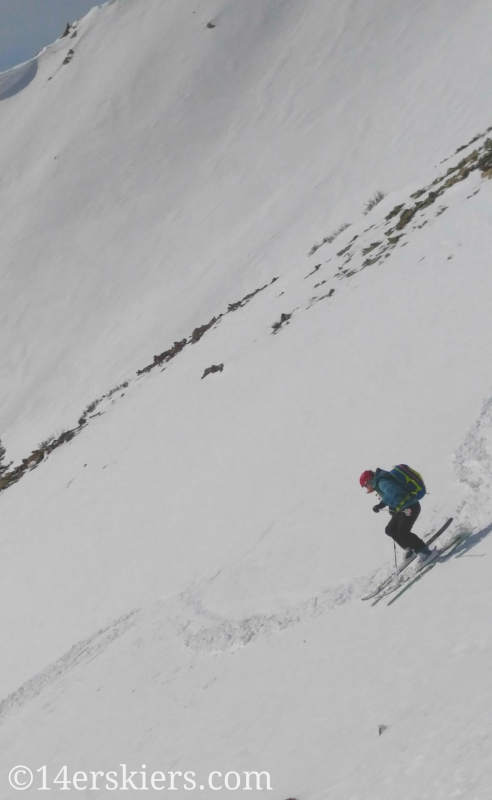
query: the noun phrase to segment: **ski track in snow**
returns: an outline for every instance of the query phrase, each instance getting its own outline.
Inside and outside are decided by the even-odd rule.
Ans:
[[[77,643],[59,659],[40,672],[0,702],[0,721],[10,712],[23,706],[35,698],[44,690],[69,671],[82,664],[87,663],[105,651],[108,646],[127,632],[138,620],[139,610],[134,610],[118,619],[106,627],[99,630],[91,636]]]
[[[329,588],[320,595],[309,599],[278,614],[265,615],[259,614],[237,620],[225,619],[212,626],[201,627],[186,636],[185,645],[198,652],[218,653],[247,645],[264,635],[271,635],[297,624],[307,616],[317,616],[344,604],[360,598],[391,573],[391,568],[383,566],[369,575],[356,578],[346,583]],[[453,535],[482,527],[476,534],[478,542],[492,530],[480,515],[486,500],[492,496],[492,397],[484,403],[479,418],[465,438],[456,456],[456,470],[458,479],[468,493],[468,500],[460,504],[453,515],[455,520]],[[393,250],[396,242],[379,250],[375,258],[353,266],[350,272],[346,268],[341,274],[333,273],[333,277],[350,279],[353,274],[379,260],[386,250]],[[375,236],[372,224],[360,237],[357,245],[363,257],[366,253],[363,246],[367,240]],[[417,219],[411,228],[422,228],[422,219],[432,219],[437,213],[432,208]],[[312,303],[332,296],[332,292],[320,296],[311,297],[307,308],[311,307]],[[319,272],[315,269],[316,276],[323,273],[323,265],[318,265]],[[344,249],[337,256],[345,255]],[[476,138],[485,138],[485,133]],[[349,247],[357,236],[350,240]],[[346,236],[354,234],[352,229]],[[436,216],[443,212],[440,208]],[[466,146],[471,147],[473,141]],[[384,227],[384,223],[376,227]]]
[[[356,3],[256,4],[227,0],[194,9],[180,2],[135,4],[110,0],[35,59],[0,76],[5,221],[2,263],[6,354],[0,366],[10,390],[2,395],[2,437],[17,466],[0,477],[2,512],[4,694],[0,696],[5,775],[15,762],[58,768],[109,770],[127,758],[177,770],[268,770],[276,796],[337,800],[486,798],[490,793],[491,692],[486,677],[492,650],[487,613],[491,600],[487,538],[492,532],[492,385],[486,365],[490,351],[492,135],[488,117],[492,75],[487,68],[492,17],[486,3],[411,3],[401,9],[385,0]],[[398,459],[414,464],[427,477],[430,496],[416,532],[428,535],[452,515],[453,525],[440,541],[474,531],[450,559],[392,609],[360,601],[394,571],[393,544],[356,483],[361,468]],[[379,188],[387,195],[367,215],[361,204]]]
[[[174,635],[184,637],[184,645],[197,653],[218,654],[244,647],[263,636],[274,636],[282,631],[298,624],[307,617],[316,617],[362,597],[390,573],[391,567],[384,565],[371,573],[328,588],[319,595],[310,598],[274,614],[255,614],[239,619],[223,619],[209,613],[191,591],[181,595],[181,606],[174,618]],[[482,526],[479,538],[490,533],[492,526],[484,527],[483,513],[492,494],[492,396],[483,405],[481,412],[455,456],[455,469],[459,482],[465,488],[466,497],[455,512],[455,532]],[[95,658],[139,621],[143,611],[134,610],[76,644],[66,653],[0,702],[0,720],[13,710],[20,708],[35,698],[68,671]],[[348,279],[366,265],[362,262],[340,274],[340,266],[332,271],[332,279]],[[360,235],[358,244],[362,257],[365,241],[374,237],[374,224]],[[333,292],[310,298],[308,308],[316,301],[332,296]],[[323,264],[319,272],[315,270],[317,280],[323,273]],[[110,393],[107,400],[112,404],[116,401]],[[302,286],[307,275],[297,279]],[[247,297],[248,301],[257,294],[258,290]],[[168,608],[168,601],[162,601],[162,605]],[[346,253],[342,250],[338,260]],[[305,288],[310,295],[313,290]]]
[[[484,402],[479,417],[468,433],[455,456],[455,469],[458,479],[467,488],[469,496],[463,505],[464,510],[468,505],[467,511],[476,514],[492,495],[492,396]]]
[[[101,654],[114,642],[145,618],[155,613],[156,607],[161,606],[162,615],[177,637],[184,636],[184,646],[195,652],[213,656],[236,650],[254,642],[260,638],[273,636],[300,623],[305,619],[318,617],[352,601],[359,600],[378,583],[389,575],[391,569],[384,565],[365,576],[359,576],[346,582],[330,587],[318,595],[286,608],[283,612],[274,614],[256,614],[239,619],[221,619],[215,614],[211,614],[193,592],[186,592],[180,595],[177,612],[170,615],[170,604],[176,604],[176,598],[158,601],[145,609],[136,609],[124,615],[91,636],[77,643],[59,659],[40,672],[0,702],[0,721],[12,711],[19,709],[35,698],[70,670],[88,663]],[[487,453],[489,459],[492,464],[492,455],[484,447],[484,441],[492,440],[492,398],[485,405],[479,420],[464,442],[459,452]],[[477,542],[492,531],[492,524],[476,534]],[[203,625],[204,618],[212,619],[215,624]],[[484,435],[475,439],[475,432],[481,432],[485,428]]]
[[[113,643],[146,617],[155,613],[156,606],[160,605],[162,616],[172,627],[175,636],[185,636],[184,645],[195,651],[212,655],[246,646],[262,636],[274,635],[301,622],[305,618],[318,616],[359,598],[366,592],[383,568],[379,568],[376,572],[327,589],[320,596],[311,598],[287,609],[281,613],[267,615],[259,614],[240,619],[224,619],[211,626],[203,626],[203,618],[212,616],[190,592],[182,594],[177,612],[169,616],[170,606],[177,601],[168,599],[152,604],[146,609],[135,609],[89,637],[77,643],[59,659],[37,674],[0,702],[0,721],[11,712],[19,709],[33,700],[72,669],[86,664],[101,654]],[[193,633],[187,633],[191,627],[197,627]],[[193,617],[190,621],[190,609]]]
[[[275,614],[257,614],[237,619],[223,619],[210,613],[203,605],[196,592],[189,591],[181,595],[179,608],[173,619],[174,635],[184,637],[184,645],[197,653],[215,655],[242,648],[264,636],[273,636],[300,623],[307,617],[318,617],[352,601],[358,600],[389,575],[391,568],[383,565],[371,573],[328,588],[321,593]],[[484,402],[478,418],[464,439],[454,458],[457,478],[466,491],[466,497],[455,512],[455,533],[482,525],[483,529],[476,532],[477,542],[492,531],[492,524],[484,526],[482,515],[487,505],[487,499],[492,496],[492,396]],[[0,721],[12,711],[23,707],[69,671],[94,659],[143,618],[145,610],[137,609],[126,614],[91,636],[77,643],[66,653],[0,702]],[[169,614],[169,600],[157,602]],[[204,619],[208,619],[213,624],[203,625]]]
[[[225,619],[212,626],[201,627],[186,636],[185,645],[198,652],[218,653],[244,646],[256,640],[261,636],[273,635],[285,629],[298,624],[306,617],[315,617],[330,611],[342,605],[361,598],[384,568],[380,568],[366,577],[360,577],[327,589],[321,595],[312,597],[294,606],[287,607],[281,614],[257,614],[240,619]]]
[[[329,588],[320,594],[300,603],[296,606],[290,606],[281,613],[268,615],[258,614],[240,619],[225,619],[212,626],[201,627],[186,636],[185,645],[198,652],[219,653],[245,646],[263,636],[275,635],[281,631],[298,624],[308,617],[317,617],[355,600],[359,600],[373,589],[393,572],[393,567],[386,565],[379,568],[366,576],[360,576],[349,581]],[[492,531],[492,524],[476,533],[465,542],[463,551],[470,549]],[[464,522],[454,526],[452,537],[460,533],[469,532],[470,528]],[[200,609],[199,602],[194,602],[198,613],[207,613]]]

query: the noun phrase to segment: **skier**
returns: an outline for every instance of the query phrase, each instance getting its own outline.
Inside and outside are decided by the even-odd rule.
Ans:
[[[395,541],[404,551],[404,560],[407,560],[417,553],[424,560],[434,552],[411,530],[421,511],[421,507],[414,486],[405,487],[393,473],[402,471],[396,467],[391,473],[377,467],[375,472],[371,470],[364,471],[360,477],[360,484],[369,493],[376,492],[380,498],[380,502],[372,508],[375,513],[388,506],[391,518],[384,532]]]

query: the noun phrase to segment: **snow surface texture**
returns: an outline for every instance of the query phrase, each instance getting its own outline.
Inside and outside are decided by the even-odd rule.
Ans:
[[[488,179],[491,11],[487,3],[286,2],[142,3],[119,1],[94,10],[76,25],[77,37],[60,41],[40,55],[35,79],[0,104],[2,177],[2,438],[15,468],[35,454],[2,492],[1,581],[0,774],[2,797],[19,796],[6,780],[14,764],[72,770],[155,769],[197,772],[268,770],[276,798],[394,799],[489,798],[491,785],[490,576],[487,566],[492,528],[492,383],[488,368],[492,346],[490,246],[492,182]],[[400,461],[423,471],[429,490],[416,531],[429,533],[453,514],[450,532],[472,531],[465,545],[390,606],[371,607],[358,600],[392,570],[393,548],[383,532],[388,516],[371,514],[372,500],[357,487],[360,471]],[[364,217],[364,205],[379,187],[389,194]],[[352,223],[333,240],[313,249],[346,221]],[[1,75],[8,92],[16,83]]]
[[[199,319],[210,319],[218,309],[277,275],[299,269],[299,260],[313,243],[356,215],[376,189],[393,190],[407,185],[490,124],[488,101],[492,88],[489,49],[492,9],[485,0],[380,1],[213,0],[192,5],[181,0],[121,0],[92,10],[73,32],[40,54],[37,77],[24,90],[1,103],[2,227],[0,235],[3,327],[0,381],[12,391],[3,394],[0,410],[2,436],[15,457],[72,420],[74,412],[126,377],[129,365],[140,365],[153,342],[180,340]]]

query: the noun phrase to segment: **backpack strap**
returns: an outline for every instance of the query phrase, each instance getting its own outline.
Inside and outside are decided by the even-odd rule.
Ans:
[[[425,485],[422,476],[417,472],[406,465],[402,464],[394,467],[389,474],[393,475],[393,479],[403,488],[408,489],[409,482],[413,488],[406,494],[396,508],[396,511],[400,511],[405,504],[414,496],[424,489],[425,492]],[[399,479],[400,474],[403,477],[404,485]],[[417,476],[421,482],[420,484],[414,476]]]

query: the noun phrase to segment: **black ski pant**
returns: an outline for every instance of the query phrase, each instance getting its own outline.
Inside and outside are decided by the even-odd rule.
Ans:
[[[392,514],[391,519],[385,529],[385,533],[389,536],[401,547],[405,549],[410,548],[415,552],[419,552],[425,547],[425,543],[415,534],[410,532],[421,511],[421,507],[419,502],[405,509]]]

